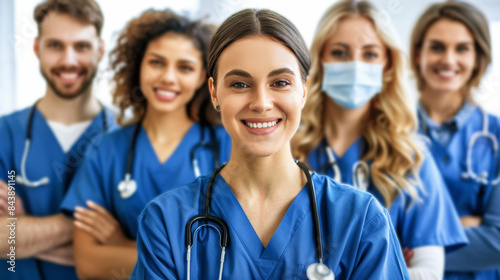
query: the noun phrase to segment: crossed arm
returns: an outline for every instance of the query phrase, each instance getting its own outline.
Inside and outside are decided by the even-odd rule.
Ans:
[[[8,216],[8,186],[0,179],[0,255],[5,256],[10,253],[11,246],[15,246],[15,253],[17,258],[28,258],[32,257],[64,265],[74,265],[72,245],[71,243],[73,234],[72,221],[60,214],[42,217],[29,216],[24,213],[24,208],[21,200],[16,197],[15,206],[15,218],[18,220],[8,220],[14,216]],[[15,243],[8,243],[11,230],[15,230]]]

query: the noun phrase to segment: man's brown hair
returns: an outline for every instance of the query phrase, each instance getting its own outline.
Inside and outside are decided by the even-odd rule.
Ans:
[[[37,5],[34,11],[34,19],[37,23],[39,36],[41,32],[41,24],[47,15],[52,12],[60,14],[67,14],[79,21],[92,24],[95,26],[98,36],[100,36],[103,23],[103,14],[98,4],[93,0],[47,0]]]

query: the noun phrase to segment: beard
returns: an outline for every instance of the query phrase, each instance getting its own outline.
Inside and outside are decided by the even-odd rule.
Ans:
[[[54,93],[59,97],[63,99],[69,100],[74,99],[86,92],[92,84],[94,78],[95,78],[97,70],[97,67],[90,69],[90,71],[87,71],[87,77],[82,83],[80,87],[78,88],[72,93],[67,94],[58,89],[53,79],[49,78],[49,76],[40,66],[40,71],[42,75],[46,82]]]

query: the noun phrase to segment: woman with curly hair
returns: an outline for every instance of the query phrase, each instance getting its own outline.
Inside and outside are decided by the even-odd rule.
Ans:
[[[82,278],[128,278],[137,259],[135,240],[137,231],[137,217],[148,202],[161,193],[191,182],[198,176],[208,174],[222,162],[228,160],[230,151],[230,139],[222,126],[214,126],[218,121],[219,116],[212,106],[207,86],[206,62],[207,50],[214,28],[201,22],[193,22],[168,10],[147,10],[137,18],[130,21],[119,37],[117,46],[111,53],[111,67],[114,71],[114,102],[121,110],[117,121],[125,127],[105,138],[97,150],[93,152],[77,174],[62,205],[63,210],[74,213],[74,250],[77,273]],[[126,111],[131,107],[132,119],[126,120]]]
[[[303,127],[294,138],[292,148],[295,156],[300,160],[308,163],[310,167],[320,173],[328,175],[339,181],[371,193],[389,210],[392,222],[406,255],[411,279],[441,279],[443,274],[445,249],[452,249],[463,246],[467,241],[446,188],[433,159],[416,140],[416,119],[407,103],[407,92],[404,87],[405,71],[404,56],[396,41],[394,32],[372,4],[366,1],[341,1],[330,8],[321,19],[311,47],[312,68],[309,77],[309,98],[302,116]]]

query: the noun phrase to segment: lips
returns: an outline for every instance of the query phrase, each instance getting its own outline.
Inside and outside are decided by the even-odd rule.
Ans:
[[[250,133],[256,135],[266,135],[271,133],[278,128],[282,120],[281,118],[253,118],[251,119],[245,119],[241,120],[241,122]]]
[[[458,75],[458,71],[450,70],[443,70],[435,69],[434,72],[438,77],[442,79],[447,80],[451,79]]]
[[[82,74],[82,72],[68,71],[59,71],[55,72],[55,74],[62,82],[67,84],[76,82],[81,78]]]
[[[156,96],[159,100],[168,102],[176,99],[179,94],[179,92],[170,89],[162,88],[156,88],[154,91]]]

